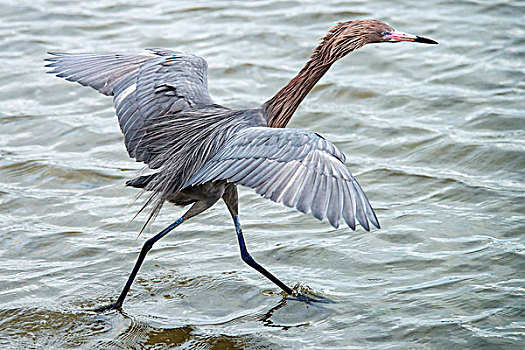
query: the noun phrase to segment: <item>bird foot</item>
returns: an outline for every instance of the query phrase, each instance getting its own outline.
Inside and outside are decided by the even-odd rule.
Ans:
[[[112,304],[97,308],[94,311],[98,313],[100,313],[115,310],[121,310],[122,304],[118,302]]]
[[[294,292],[291,296],[287,297],[288,300],[292,300],[304,302],[310,305],[319,303],[326,304],[334,303],[336,302],[326,297],[319,295],[308,295],[297,292]]]
[[[316,292],[309,287],[305,286],[299,283],[293,288],[292,294],[286,298],[289,300],[292,300],[304,302],[309,305],[321,303],[324,304],[336,303],[336,302]]]

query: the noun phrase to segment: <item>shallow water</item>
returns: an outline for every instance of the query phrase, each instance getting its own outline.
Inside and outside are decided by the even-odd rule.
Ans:
[[[525,49],[524,4],[516,1],[331,1],[185,2],[153,1],[84,2],[24,0],[0,3],[0,347],[4,349],[35,348],[57,349],[68,348],[296,349],[520,348],[525,340],[524,213],[525,123],[524,119]],[[437,39],[441,45],[371,45],[337,63],[302,104],[290,126],[315,130],[334,142],[348,157],[347,163],[369,197],[383,227],[379,231],[333,229],[328,224],[266,200],[247,189],[240,189],[241,215],[248,247],[256,259],[288,284],[310,289],[335,303],[310,305],[285,298],[278,288],[240,261],[233,224],[222,203],[168,235],[151,251],[125,303],[123,313],[96,314],[90,310],[117,297],[145,239],[180,216],[183,210],[166,205],[153,227],[135,241],[144,217],[127,225],[141,203],[132,203],[137,191],[123,186],[142,166],[127,157],[110,99],[89,89],[46,75],[42,60],[46,51],[95,52],[137,52],[147,47],[166,47],[200,55],[208,59],[210,92],[217,103],[240,108],[256,106],[266,100],[299,70],[319,38],[336,21],[375,17],[401,30]]]

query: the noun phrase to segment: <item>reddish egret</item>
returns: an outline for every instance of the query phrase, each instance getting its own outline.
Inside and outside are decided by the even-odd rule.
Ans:
[[[238,203],[237,184],[253,188],[264,197],[306,213],[310,211],[319,220],[325,218],[337,229],[341,218],[355,231],[356,219],[366,231],[370,230],[370,223],[379,229],[379,222],[364,192],[345,165],[345,156],[338,148],[317,133],[298,129],[284,129],[301,102],[319,80],[337,60],[369,43],[410,41],[437,45],[433,40],[397,31],[383,22],[375,20],[358,20],[337,23],[321,41],[306,64],[294,78],[274,96],[259,107],[243,110],[234,110],[214,103],[207,89],[207,63],[202,57],[163,49],[150,49],[149,53],[137,55],[119,54],[80,54],[52,53],[47,66],[54,68],[50,73],[95,89],[101,93],[112,97],[129,155],[156,171],[152,174],[128,180],[127,184],[151,193],[143,208],[150,204],[154,206],[146,224],[157,215],[165,200],[180,206],[191,205],[190,209],[179,219],[145,242],[133,270],[117,302],[102,309],[120,309],[146,255],[155,243],[179,225],[209,208],[222,197],[233,219],[239,243],[242,260],[272,281],[289,295],[298,295],[253,259],[246,247],[238,215]]]

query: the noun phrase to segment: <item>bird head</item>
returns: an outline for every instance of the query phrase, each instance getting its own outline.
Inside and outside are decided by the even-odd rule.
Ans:
[[[337,23],[326,35],[321,41],[320,45],[314,50],[314,55],[324,60],[328,63],[332,63],[351,52],[360,48],[369,43],[377,43],[388,42],[392,43],[404,41],[432,44],[438,44],[435,40],[397,31],[385,23],[378,20],[367,19],[365,20],[357,20]]]
[[[431,39],[411,34],[398,31],[388,25],[387,24],[377,20],[364,20],[362,21],[353,21],[356,22],[364,22],[367,27],[367,43],[377,43],[386,42],[395,43],[405,41],[412,42],[416,42],[430,44],[437,44],[439,43]]]

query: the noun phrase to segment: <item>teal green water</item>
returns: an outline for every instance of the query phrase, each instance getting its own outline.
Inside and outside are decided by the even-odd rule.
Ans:
[[[119,1],[110,6],[108,2],[24,1],[0,2],[0,318],[0,348],[5,349],[62,349],[66,348],[165,349],[519,349],[525,339],[525,199],[524,190],[525,144],[525,5],[514,1],[274,1]],[[383,229],[371,231],[340,229],[259,197],[251,189],[240,189],[241,215],[248,247],[255,258],[286,283],[312,289],[337,303],[312,306],[285,299],[279,289],[240,260],[233,224],[223,203],[178,228],[151,251],[121,313],[96,314],[90,310],[116,299],[144,241],[183,213],[178,207],[166,206],[152,228],[135,240],[145,217],[128,224],[141,204],[132,202],[137,192],[123,185],[142,168],[127,156],[110,99],[91,90],[45,74],[42,61],[46,51],[93,52],[138,52],[147,47],[164,47],[197,54],[208,59],[210,93],[216,102],[238,108],[257,106],[271,96],[300,69],[321,36],[336,21],[375,17],[400,30],[439,40],[439,46],[409,44],[371,45],[337,63],[302,104],[290,126],[314,130],[333,142],[347,155],[347,163],[375,207]]]

